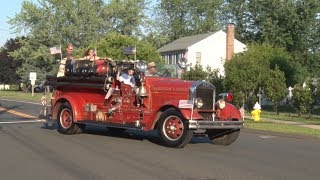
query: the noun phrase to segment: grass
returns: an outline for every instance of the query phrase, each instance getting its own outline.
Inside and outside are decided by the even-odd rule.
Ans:
[[[297,134],[302,135],[315,137],[320,138],[320,130],[318,129],[313,129],[305,127],[298,126],[286,124],[277,123],[265,122],[255,122],[252,120],[245,119],[245,127],[254,129],[271,131],[283,133],[292,134]]]
[[[41,97],[44,94],[42,93],[34,93],[34,96],[32,96],[32,93],[26,93],[22,91],[0,91],[0,98],[7,99],[17,100],[24,101],[39,102]]]
[[[320,116],[318,115],[312,115],[311,118],[307,115],[303,115],[300,117],[295,113],[281,113],[278,115],[274,112],[262,111],[261,116],[262,118],[266,118],[280,120],[291,121],[296,122],[300,122],[308,124],[313,124],[320,125]]]

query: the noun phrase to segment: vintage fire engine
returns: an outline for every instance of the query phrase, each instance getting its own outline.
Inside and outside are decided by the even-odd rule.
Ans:
[[[87,124],[97,124],[104,125],[110,129],[117,131],[122,131],[128,129],[135,129],[144,131],[157,130],[164,146],[180,148],[185,146],[191,139],[194,135],[201,136],[208,136],[214,144],[230,145],[239,137],[240,129],[244,127],[244,123],[241,119],[240,112],[236,107],[222,99],[215,101],[215,88],[211,83],[200,81],[187,81],[176,78],[172,78],[159,76],[145,77],[146,63],[142,61],[131,62],[127,61],[118,61],[101,59],[96,61],[82,60],[76,61],[67,60],[63,72],[64,76],[47,76],[46,84],[51,85],[55,88],[51,102],[51,115],[53,120],[56,120],[58,125],[57,130],[63,134],[72,134],[81,133]],[[133,88],[116,79],[119,74],[130,66],[135,68],[135,78],[138,83],[139,91],[135,92]]]

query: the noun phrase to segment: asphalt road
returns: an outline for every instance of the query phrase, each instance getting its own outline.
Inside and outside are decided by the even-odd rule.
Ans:
[[[0,100],[0,179],[8,180],[23,179],[44,180],[59,179],[64,180],[81,179],[85,180],[92,179],[166,179],[208,180],[241,179],[245,180],[252,179],[291,179],[319,179],[320,175],[319,165],[320,159],[320,142],[307,139],[299,139],[255,133],[241,132],[240,139],[230,146],[220,146],[212,144],[207,138],[195,138],[183,149],[166,148],[158,144],[156,132],[143,133],[131,131],[118,135],[111,135],[104,126],[89,126],[83,135],[63,135],[58,133],[54,127],[45,127],[43,122],[26,123],[36,120],[40,109],[39,105]],[[36,119],[33,119],[24,115],[30,115]],[[16,114],[18,112],[25,114]]]

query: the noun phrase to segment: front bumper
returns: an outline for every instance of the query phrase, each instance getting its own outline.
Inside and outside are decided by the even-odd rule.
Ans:
[[[193,120],[189,120],[189,129],[237,129],[244,128],[244,122],[242,121],[213,121]]]

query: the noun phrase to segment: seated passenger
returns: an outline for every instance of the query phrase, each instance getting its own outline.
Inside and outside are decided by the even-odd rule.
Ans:
[[[134,93],[135,91],[136,106],[139,107],[140,107],[140,100],[138,96],[139,90],[139,88],[135,85],[137,85],[135,79],[133,75],[134,73],[134,69],[135,68],[131,67],[129,68],[127,73],[124,73],[119,77],[118,78],[119,81],[124,83],[125,84],[130,85],[133,89]]]
[[[156,65],[155,62],[150,62],[147,67],[147,71],[145,72],[145,76],[158,76],[157,73]]]
[[[118,80],[121,82],[124,82],[122,83],[132,86],[130,87],[135,87],[136,85],[135,78],[133,76],[134,72],[134,68],[132,67],[129,68],[127,73],[123,73],[119,78]]]
[[[98,60],[101,58],[97,56],[96,55],[95,50],[91,49],[89,49],[84,57],[85,60]]]

